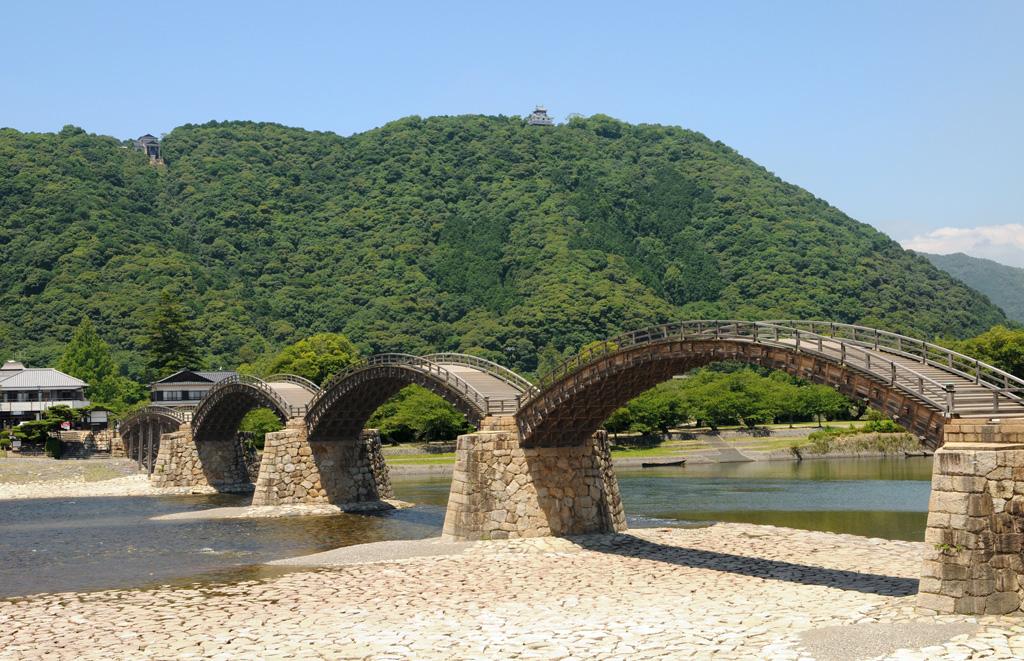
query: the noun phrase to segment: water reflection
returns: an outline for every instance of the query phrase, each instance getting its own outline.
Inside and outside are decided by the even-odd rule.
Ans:
[[[618,474],[627,514],[633,526],[672,524],[681,521],[706,521],[713,520],[756,523],[905,540],[923,540],[930,490],[931,458],[906,459],[860,459],[794,462],[764,462],[692,465],[681,468],[619,469]]]

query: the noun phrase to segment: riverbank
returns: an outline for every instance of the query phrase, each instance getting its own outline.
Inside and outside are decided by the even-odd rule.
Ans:
[[[727,430],[720,434],[696,434],[691,438],[668,440],[649,448],[639,448],[613,444],[612,457],[613,465],[618,468],[641,467],[644,463],[667,464],[682,461],[687,465],[765,461],[780,462],[793,462],[830,459],[880,458],[930,455],[916,440],[906,434],[886,434],[870,433],[836,437],[823,440],[812,440],[809,436],[820,429],[812,427],[771,429],[767,434],[753,435],[744,430]],[[451,476],[455,460],[454,453],[437,453],[417,452],[410,446],[386,447],[384,453],[391,475]]]
[[[258,506],[215,507],[163,515],[153,517],[151,521],[185,521],[208,520],[277,518],[304,516],[333,516],[346,513],[354,514],[380,512],[413,507],[413,503],[392,499],[342,504],[338,505],[325,503]]]
[[[151,486],[147,475],[139,473],[136,462],[123,459],[57,460],[45,458],[0,458],[0,500],[79,497],[152,496],[182,494],[213,493],[211,488],[157,489]],[[888,452],[855,447],[855,438],[848,441],[852,446],[845,449],[841,446],[826,452],[802,452],[798,455],[789,449],[753,450],[740,446],[727,449],[663,451],[631,450],[613,452],[613,463],[616,468],[638,468],[645,463],[670,463],[684,460],[690,466],[752,461],[790,462],[829,459],[904,457],[904,450]],[[454,454],[421,454],[405,452],[386,456],[389,471],[393,476],[448,477],[453,473]]]
[[[445,550],[432,540],[422,543],[425,557],[391,542],[363,550],[350,546],[348,561],[235,583],[42,595],[0,602],[0,659],[46,658],[377,658],[400,659],[535,658],[605,658],[828,659],[887,658],[918,659],[1019,658],[1024,655],[1024,623],[1019,618],[930,616],[914,609],[922,544],[743,524],[720,524],[698,529],[644,529],[620,535],[472,543]]]

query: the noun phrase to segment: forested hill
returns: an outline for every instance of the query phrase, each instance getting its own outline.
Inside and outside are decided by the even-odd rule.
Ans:
[[[969,256],[963,253],[956,253],[948,255],[923,254],[937,267],[966,283],[973,288],[987,295],[995,304],[999,305],[1010,319],[1024,324],[1024,268],[1011,267],[991,260]]]
[[[230,367],[319,330],[343,331],[366,351],[458,350],[479,353],[532,372],[539,353],[547,358],[618,331],[678,318],[829,318],[933,336],[967,336],[1005,319],[988,300],[881,234],[699,133],[672,127],[629,125],[600,115],[555,127],[528,126],[518,117],[463,116],[403,119],[352,137],[242,121],[178,127],[163,140],[164,167],[151,166],[125,143],[69,127],[54,135],[0,130],[0,358],[16,355],[34,364],[52,363],[83,314],[91,316],[133,376],[141,375],[142,331],[163,288],[178,294],[197,318],[209,367]]]

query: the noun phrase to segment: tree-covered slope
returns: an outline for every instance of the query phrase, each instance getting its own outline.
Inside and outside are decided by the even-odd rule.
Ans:
[[[870,324],[930,336],[973,335],[1005,319],[989,301],[879,233],[706,137],[680,128],[624,124],[600,115],[555,127],[528,126],[520,118],[464,116],[403,119],[351,138],[247,121],[179,126],[162,141],[166,167],[154,167],[115,140],[69,128],[57,134],[0,133],[0,356],[17,353],[36,363],[52,361],[82,314],[89,314],[135,375],[141,373],[144,329],[162,289],[180,296],[196,317],[211,368],[232,365],[319,331],[343,331],[365,351],[463,350],[481,353],[532,372],[539,354],[568,350],[622,330],[683,317],[753,318],[814,317]]]
[[[1024,269],[1009,266],[987,259],[972,257],[962,253],[946,255],[923,254],[937,267],[986,295],[1005,312],[1010,319],[1024,324]]]

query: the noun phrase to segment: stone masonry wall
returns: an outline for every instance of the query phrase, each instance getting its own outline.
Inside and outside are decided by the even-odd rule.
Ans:
[[[112,430],[105,429],[94,434],[96,452],[113,452],[113,441],[114,435]],[[123,444],[121,450],[121,456],[123,456]]]
[[[582,445],[573,447],[522,448],[513,423],[488,420],[487,429],[512,428],[501,431],[482,431],[458,437],[451,492],[444,525],[444,537],[451,539],[497,539],[621,531],[627,529],[617,482],[612,466],[607,435],[603,430]]]
[[[342,504],[373,501],[392,497],[389,475],[381,450],[380,437],[377,430],[364,430],[360,440],[309,442],[304,420],[294,419],[281,431],[267,434],[253,501],[253,505],[278,505],[300,503],[323,503]]]
[[[127,455],[123,437],[119,434],[111,434],[110,441],[110,449],[111,457],[116,458],[125,458]]]
[[[161,437],[151,481],[154,486],[162,488],[179,487],[207,487],[223,492],[244,492],[252,490],[252,484],[249,480],[245,460],[245,450],[236,438],[195,442],[190,427],[175,432],[165,433]]]
[[[1024,597],[1024,563],[1021,558],[1024,547],[1024,420],[989,423],[966,420],[949,420],[946,427],[946,444],[935,453],[929,513],[925,539],[926,547],[918,598],[919,608],[942,613],[1003,614],[1019,611]]]
[[[973,443],[1024,444],[1024,419],[1018,418],[1011,418],[995,422],[965,418],[947,420],[944,427],[944,444]]]

